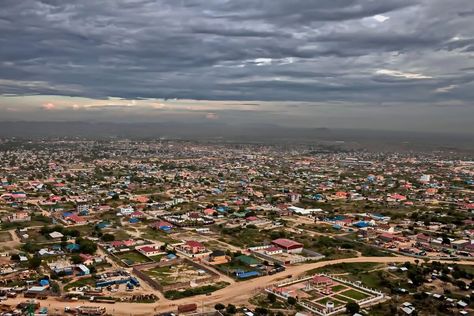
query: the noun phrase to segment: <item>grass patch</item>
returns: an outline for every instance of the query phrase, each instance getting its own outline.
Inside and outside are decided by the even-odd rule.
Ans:
[[[342,295],[335,294],[337,295],[332,296],[335,298],[345,303],[350,302],[354,302],[355,300],[351,298],[340,296]]]
[[[288,305],[285,301],[278,299],[274,302],[273,303],[268,300],[268,294],[260,294],[258,295],[253,297],[249,299],[249,303],[260,307],[274,309],[288,309]]]
[[[384,265],[378,263],[363,262],[359,263],[342,263],[326,266],[327,267],[318,268],[307,271],[306,275],[310,275],[323,272],[331,274],[340,274],[349,272],[355,275],[371,270],[375,269]]]
[[[230,262],[223,264],[217,266],[216,268],[224,273],[233,277],[237,279],[234,273],[234,272],[238,270],[242,271],[247,272],[254,270],[255,270],[239,261],[235,259]]]
[[[151,262],[151,260],[142,254],[138,252],[134,251],[129,251],[131,252],[118,253],[115,255],[123,261],[127,263],[125,264],[131,265],[144,263]]]
[[[150,256],[149,258],[154,261],[158,262],[165,256],[161,254],[161,255]]]
[[[199,278],[198,269],[186,263],[182,263],[174,265],[159,267],[155,267],[151,269],[144,271],[150,277],[157,280],[160,284],[164,285],[168,285],[181,282],[186,282],[193,279]]]
[[[130,236],[125,230],[121,229],[113,229],[107,228],[103,230],[105,231],[103,232],[113,234],[115,238],[115,240],[126,240],[130,238]]]
[[[342,295],[346,296],[355,300],[361,300],[366,298],[370,296],[369,295],[354,289],[350,289],[341,293]]]
[[[164,296],[168,299],[174,300],[192,296],[199,295],[208,294],[223,288],[227,286],[230,283],[224,282],[218,282],[218,283],[199,287],[186,289],[182,291],[177,290],[165,291]]]
[[[172,244],[180,242],[179,240],[174,239],[171,237],[166,233],[160,230],[155,230],[147,227],[147,228],[141,231],[141,237],[145,239],[163,242],[163,243]]]
[[[172,266],[165,266],[163,267],[155,267],[155,268],[144,271],[147,275],[153,278],[158,280],[163,286],[175,283],[177,281],[175,277],[172,277],[172,270],[171,272]]]
[[[334,286],[330,289],[334,292],[338,292],[342,290],[348,288],[345,286],[340,284],[335,286]]]

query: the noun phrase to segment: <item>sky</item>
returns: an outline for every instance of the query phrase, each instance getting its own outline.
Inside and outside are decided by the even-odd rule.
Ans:
[[[0,15],[0,121],[56,121],[173,122],[218,122],[228,124],[270,124],[301,127],[356,128],[449,133],[474,134],[474,0],[237,0],[100,0],[3,0]]]

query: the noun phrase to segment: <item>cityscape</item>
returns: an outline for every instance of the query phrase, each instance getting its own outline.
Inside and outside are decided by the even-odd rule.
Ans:
[[[474,315],[474,0],[2,0],[0,14],[0,316],[431,316]]]
[[[1,143],[1,228],[2,306],[25,308],[92,315],[158,314],[215,311],[228,314],[298,313],[332,315],[350,308],[370,311],[370,315],[389,313],[469,313],[473,286],[474,230],[472,191],[474,163],[462,156],[419,153],[372,153],[303,145],[265,145],[167,140],[150,141],[122,140],[113,141],[63,140],[22,141],[5,139]]]

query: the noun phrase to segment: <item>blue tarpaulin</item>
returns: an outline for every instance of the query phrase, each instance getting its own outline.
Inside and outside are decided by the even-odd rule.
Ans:
[[[360,228],[364,228],[369,226],[369,223],[368,223],[364,221],[360,221],[356,223],[353,226]]]
[[[43,279],[39,281],[40,286],[48,286],[49,284],[49,280]]]

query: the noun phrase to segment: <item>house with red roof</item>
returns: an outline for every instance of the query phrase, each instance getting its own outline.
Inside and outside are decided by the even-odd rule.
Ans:
[[[335,197],[339,199],[344,199],[348,197],[348,193],[343,191],[339,191],[335,193]]]
[[[76,214],[69,215],[71,216],[66,217],[66,221],[71,222],[73,224],[84,224],[88,221],[85,218],[80,216]]]
[[[395,194],[391,194],[387,197],[387,201],[397,201],[395,202],[406,201],[407,199],[407,197],[403,195],[396,193]]]
[[[147,245],[136,249],[139,251],[139,252],[148,257],[151,256],[155,256],[163,252],[158,245]]]
[[[215,209],[208,208],[204,210],[203,213],[208,216],[212,216],[218,213],[217,212]]]
[[[474,203],[465,203],[461,205],[462,208],[468,210],[474,210]]]
[[[428,243],[428,245],[431,241],[431,236],[427,235],[423,233],[420,233],[416,235],[416,241],[422,243]]]
[[[138,243],[135,240],[131,239],[128,240],[120,240],[114,241],[110,243],[110,246],[115,248],[126,247],[130,247]]]
[[[272,241],[272,244],[277,247],[281,248],[284,252],[291,253],[301,253],[303,250],[303,244],[300,243],[289,239],[284,238],[280,238]]]
[[[131,213],[130,216],[132,218],[144,218],[145,216],[145,214],[143,212],[139,211],[135,211]]]
[[[317,286],[325,285],[325,286],[334,284],[333,283],[333,280],[330,278],[326,276],[320,275],[315,275],[311,280],[312,283]]]
[[[137,196],[131,199],[131,200],[138,203],[148,203],[150,199],[146,196]]]
[[[271,247],[266,248],[263,250],[266,255],[274,255],[279,254],[283,252],[283,249],[279,247],[273,246],[269,246]]]
[[[253,222],[258,220],[259,219],[255,216],[250,216],[246,218],[246,221],[249,222]]]
[[[341,219],[336,219],[334,222],[335,225],[343,226],[351,226],[353,223],[355,221],[351,218],[345,217]]]
[[[395,235],[392,234],[387,232],[385,232],[381,234],[377,237],[380,239],[384,241],[394,241],[395,239]]]
[[[82,253],[78,255],[81,259],[83,264],[87,266],[88,265],[92,265],[94,262],[94,256],[87,254]]]
[[[165,231],[170,231],[173,227],[174,226],[170,223],[166,221],[159,221],[149,224],[149,227],[156,230],[159,229]]]
[[[194,255],[196,254],[203,253],[207,251],[204,245],[198,241],[190,240],[188,241],[187,241],[182,245],[179,246],[180,250],[188,254]]]

